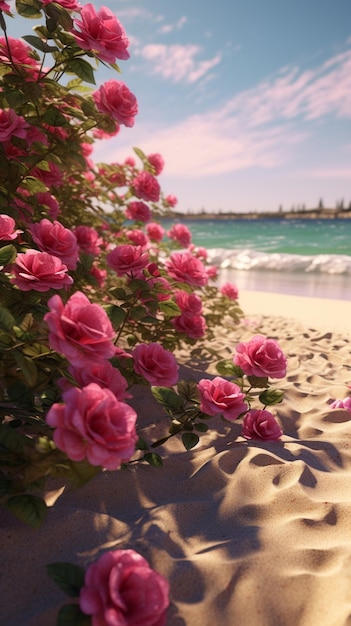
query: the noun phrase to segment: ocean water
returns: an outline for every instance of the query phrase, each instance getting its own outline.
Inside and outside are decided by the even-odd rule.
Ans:
[[[192,233],[192,240],[195,245],[205,247],[208,251],[210,260],[220,268],[219,284],[228,281],[236,283],[239,289],[291,294],[313,297],[329,298],[351,300],[351,219],[295,219],[289,220],[277,218],[273,219],[243,220],[211,219],[183,220]],[[162,221],[167,230],[173,223],[181,219]]]

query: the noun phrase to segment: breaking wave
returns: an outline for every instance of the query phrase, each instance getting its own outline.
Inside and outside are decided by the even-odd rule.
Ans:
[[[347,275],[351,275],[351,257],[346,255],[322,254],[313,256],[281,253],[271,253],[263,252],[252,249],[244,249],[230,250],[222,248],[213,248],[208,250],[208,261],[222,269],[253,270],[267,270],[309,273]]]

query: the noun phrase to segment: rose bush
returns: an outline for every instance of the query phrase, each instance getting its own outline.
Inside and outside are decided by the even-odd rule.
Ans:
[[[52,5],[24,0],[16,7],[24,17],[43,18],[44,23],[22,41],[9,37],[2,13],[0,23],[5,35],[0,39],[1,85],[0,97],[3,140],[0,150],[0,196],[1,273],[0,346],[3,358],[1,435],[18,434],[18,446],[31,442],[32,449],[21,463],[35,464],[37,476],[57,476],[63,457],[67,465],[63,475],[68,480],[78,458],[92,460],[94,467],[101,456],[83,450],[89,417],[80,418],[77,433],[69,409],[94,386],[112,391],[115,402],[127,403],[135,383],[148,384],[168,412],[167,398],[175,394],[179,405],[179,368],[173,351],[187,343],[190,347],[206,336],[210,341],[225,316],[237,324],[241,315],[234,286],[220,290],[211,284],[218,271],[207,263],[207,251],[194,245],[188,227],[178,222],[167,230],[156,220],[178,202],[173,194],[163,195],[158,179],[165,165],[160,153],[146,154],[135,148],[141,167],[132,156],[119,163],[94,165],[92,148],[97,138],[116,135],[120,125],[131,126],[137,113],[137,100],[125,84],[111,79],[90,92],[79,90],[84,82],[95,84],[95,68],[88,60],[102,60],[116,70],[115,61],[128,59],[128,37],[116,16],[106,7],[81,6],[73,0],[63,0]],[[268,338],[247,350],[238,348],[258,374],[283,374],[283,357],[277,358],[277,347]],[[193,405],[179,421],[173,406],[177,433],[185,434],[184,445],[189,448],[197,442],[195,434],[189,444],[191,430],[199,418],[206,419],[204,398],[200,406],[200,388],[193,391]],[[250,394],[243,381],[249,371],[246,363],[240,379],[235,376],[210,396],[217,409],[230,410],[220,400],[221,394],[229,405],[229,386],[240,386],[237,398]],[[135,460],[161,463],[159,456],[135,448]],[[1,502],[11,504],[11,476],[7,473],[9,486]],[[25,475],[18,483],[24,493],[32,487]],[[76,77],[64,85],[59,81],[67,73]],[[209,416],[215,410],[207,397]],[[31,426],[17,416],[33,419]],[[42,474],[40,455],[46,455]],[[266,393],[264,405],[273,401]],[[40,437],[40,453],[35,451]],[[51,444],[57,442],[55,454]],[[9,431],[8,424],[17,425]]]
[[[158,178],[164,167],[163,157],[157,153],[146,155],[139,149],[121,163],[94,164],[93,143],[133,127],[138,110],[137,99],[122,81],[110,80],[94,88],[99,61],[118,71],[116,61],[129,59],[127,34],[116,16],[106,7],[81,6],[76,0],[21,0],[15,8],[22,17],[41,20],[32,33],[20,39],[10,37],[5,19],[10,10],[7,2],[0,2],[0,106],[0,504],[31,525],[40,525],[46,514],[45,494],[47,482],[54,478],[80,486],[105,469],[113,470],[129,463],[163,464],[154,448],[179,434],[187,450],[197,445],[200,433],[207,431],[209,417],[220,414],[229,422],[253,413],[252,403],[257,400],[264,407],[281,402],[282,392],[270,389],[268,377],[281,378],[286,371],[286,359],[275,341],[260,336],[239,345],[236,356],[217,365],[219,376],[196,383],[179,380],[178,348],[192,350],[203,337],[210,343],[222,323],[238,324],[242,315],[234,286],[220,290],[212,283],[218,271],[208,263],[206,250],[194,246],[189,228],[179,222],[167,230],[161,221],[178,202],[174,194],[163,195]],[[117,552],[93,566],[81,595],[81,608],[97,624],[160,626],[164,623],[168,591],[167,583],[138,555]],[[130,404],[135,383],[144,385],[163,407],[170,420],[165,423],[165,436],[156,443],[138,438],[138,417]],[[243,438],[275,438],[279,429],[266,414],[261,420],[244,417]],[[151,601],[145,607],[142,597]]]

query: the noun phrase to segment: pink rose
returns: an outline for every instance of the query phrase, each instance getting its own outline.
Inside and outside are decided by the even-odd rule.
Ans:
[[[85,583],[80,592],[79,602],[82,612],[88,615],[92,615],[92,626],[165,626],[166,620],[166,610],[169,604],[169,585],[167,580],[155,571],[151,569],[147,561],[139,554],[133,550],[116,550],[104,553],[100,558],[87,569],[85,576]]]
[[[235,420],[248,409],[246,402],[244,402],[245,396],[238,385],[220,377],[216,377],[212,380],[206,379],[199,380],[198,387],[200,395],[200,410],[205,413],[212,416],[220,414],[228,420]]]
[[[131,397],[130,393],[127,393],[128,383],[124,377],[117,368],[113,367],[109,361],[102,360],[97,362],[93,362],[83,367],[68,366],[68,371],[78,384],[80,387],[84,387],[93,382],[103,388],[107,388],[120,400]]]
[[[136,196],[144,200],[148,201],[157,202],[160,197],[160,186],[156,178],[150,173],[146,171],[142,171],[133,179],[132,183]]]
[[[197,294],[193,293],[189,293],[183,290],[177,290],[175,294],[175,301],[178,306],[182,312],[190,313],[196,315],[200,314],[202,311],[202,300]]]
[[[0,214],[0,241],[10,241],[16,239],[20,233],[23,233],[23,231],[15,228],[16,224],[14,219],[6,214]]]
[[[218,274],[218,267],[214,266],[211,266],[207,268],[207,272],[208,278],[214,280],[217,278]]]
[[[30,230],[34,241],[41,250],[57,257],[70,269],[76,269],[79,252],[76,236],[70,230],[66,228],[58,221],[51,222],[47,219],[43,219],[38,223],[32,224]]]
[[[183,224],[174,224],[171,229],[167,233],[168,237],[174,240],[178,243],[184,247],[190,246],[191,240],[191,233],[189,229]]]
[[[130,56],[127,50],[129,43],[126,33],[122,25],[109,8],[102,6],[97,13],[92,4],[88,4],[82,7],[79,18],[74,21],[74,27],[71,32],[74,36],[76,41],[81,48],[95,54],[100,59],[109,63],[115,63],[116,59],[127,60]]]
[[[26,44],[20,39],[16,39],[12,37],[8,36],[6,41],[6,37],[0,37],[0,61],[8,66],[13,64],[20,68],[22,71],[31,75],[32,80],[36,79],[38,75],[40,67],[38,60],[32,57],[33,52],[32,48]]]
[[[160,242],[164,236],[165,230],[161,225],[155,222],[154,222],[147,224],[146,229],[148,236],[150,240],[156,242]]]
[[[157,176],[160,175],[164,168],[164,160],[161,154],[157,153],[155,153],[147,156],[149,163],[153,166],[155,175]]]
[[[186,334],[189,337],[195,339],[202,337],[206,334],[207,327],[205,318],[201,315],[197,315],[191,314],[185,312],[178,316],[172,319],[172,323],[178,332]]]
[[[139,201],[134,201],[129,203],[126,210],[126,215],[128,219],[144,222],[148,222],[151,218],[151,211],[149,207],[143,202]]]
[[[149,287],[153,290],[153,295],[155,295],[158,301],[166,301],[170,299],[172,292],[172,288],[167,279],[161,276],[157,276],[148,280]],[[143,300],[147,302],[147,297]],[[150,272],[150,267],[148,267],[148,268]],[[152,295],[151,297],[152,301],[153,299]]]
[[[111,79],[100,86],[100,88],[92,94],[94,100],[98,111],[112,117],[115,121],[128,127],[132,127],[134,124],[134,119],[138,112],[138,106],[136,97],[134,95],[122,81],[118,81]]]
[[[136,246],[128,244],[121,244],[115,248],[107,255],[106,260],[108,266],[116,272],[118,276],[128,275],[130,276],[134,275],[144,269],[149,264],[149,258],[147,253],[143,252],[143,248],[140,246]]]
[[[64,355],[70,363],[77,367],[84,367],[93,362],[111,358],[115,353],[115,347],[113,341],[115,334],[109,319],[101,306],[95,303],[91,304],[88,299],[83,293],[78,291],[71,296],[65,305],[57,294],[47,302],[52,311],[45,314],[44,319],[48,325],[50,331],[49,336],[49,341],[51,348]]]
[[[82,389],[74,388],[69,389],[63,393],[64,404],[54,403],[47,413],[46,420],[47,424],[55,429],[53,439],[57,447],[65,453],[72,461],[81,461],[86,458],[91,465],[103,467],[110,470],[115,470],[124,462],[128,462],[134,453],[137,437],[135,429],[136,413],[129,405],[119,401],[111,391],[96,384],[92,383]]]
[[[330,408],[335,409],[344,409],[350,412],[351,412],[351,398],[350,396],[341,400],[337,400],[333,401],[330,405]]]
[[[266,440],[277,440],[281,437],[283,433],[271,412],[266,410],[250,410],[245,414],[242,426],[242,436],[247,439]]]
[[[81,225],[74,228],[74,234],[78,243],[79,248],[82,252],[93,255],[98,255],[100,252],[100,247],[104,241],[99,236],[97,231],[92,227]]]
[[[174,355],[159,344],[154,343],[148,344],[140,344],[135,347],[133,351],[134,367],[135,372],[145,378],[151,385],[162,386],[173,386],[178,380],[178,367]]]
[[[127,165],[132,168],[135,167],[136,162],[134,158],[135,157],[127,157],[124,162]]]
[[[136,229],[126,230],[125,235],[133,244],[137,246],[141,246],[144,250],[148,244],[148,239],[146,235],[142,230],[138,229]]]
[[[229,283],[225,283],[220,289],[220,293],[228,298],[232,300],[237,300],[239,295],[238,288],[233,284]]]
[[[10,281],[23,291],[28,291],[33,290],[41,292],[45,292],[51,289],[59,289],[69,286],[73,283],[73,279],[67,274],[68,270],[67,266],[63,264],[60,259],[45,252],[30,249],[23,253],[18,253],[12,269],[15,276]]]
[[[51,219],[53,220],[57,219],[58,214],[59,216],[60,210],[59,205],[55,197],[48,192],[40,192],[36,194],[39,203],[45,205],[48,209],[48,213]]]
[[[36,177],[44,183],[48,187],[54,186],[58,187],[61,186],[63,177],[62,172],[59,166],[55,162],[48,161],[49,170],[44,170],[38,167],[34,167],[32,171],[32,176]]]
[[[5,142],[10,141],[12,137],[17,137],[22,139],[26,138],[27,131],[28,125],[25,120],[22,116],[18,116],[13,109],[2,109],[0,112],[0,141]]]
[[[283,378],[286,374],[287,361],[277,341],[265,337],[261,335],[255,335],[248,343],[239,343],[236,349],[237,351],[233,359],[234,364],[239,366],[246,375],[260,377]]]
[[[9,5],[3,0],[1,0],[0,3],[0,10],[6,12],[6,13],[10,13],[10,5]]]
[[[166,204],[171,207],[175,207],[177,205],[178,201],[177,197],[171,194],[169,195],[167,195],[165,199]]]
[[[208,252],[205,248],[201,247],[195,247],[194,245],[193,253],[195,257],[201,258],[205,260],[208,258]],[[191,248],[190,249],[191,251]]]
[[[107,275],[107,271],[104,269],[99,268],[94,262],[90,269],[89,274],[91,276],[95,279],[99,287],[101,288],[104,286],[106,279]]]
[[[169,275],[179,281],[194,286],[203,286],[207,284],[208,278],[206,270],[201,260],[193,256],[187,252],[178,252],[171,255],[170,260],[165,263],[168,270]]]

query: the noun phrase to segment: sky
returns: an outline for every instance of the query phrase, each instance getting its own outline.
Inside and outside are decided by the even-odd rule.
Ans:
[[[133,128],[123,127],[116,137],[98,143],[94,152],[95,161],[120,162],[133,154],[133,146],[139,147],[147,154],[158,152],[164,157],[165,165],[160,181],[163,191],[178,196],[179,211],[270,211],[301,206],[315,207],[322,198],[324,206],[334,207],[342,199],[347,206],[351,201],[351,1],[347,0],[223,0],[196,2],[192,0],[92,0],[95,7],[108,6],[122,23],[130,41],[128,61],[120,61],[121,75],[104,68],[98,75],[98,84],[112,78],[123,81],[137,97],[139,109]]]

